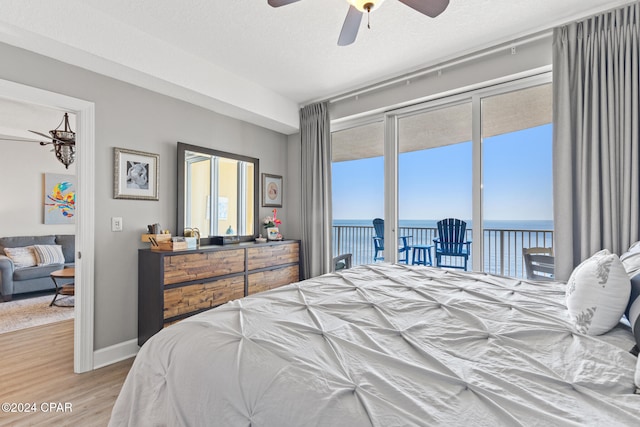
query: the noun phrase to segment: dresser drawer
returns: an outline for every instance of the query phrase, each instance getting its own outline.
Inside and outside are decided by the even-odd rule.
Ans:
[[[166,319],[180,315],[191,313],[196,311],[210,308],[244,296],[244,276],[237,276],[200,284],[195,284],[164,290],[164,319]]]
[[[231,250],[185,254],[178,254],[165,257],[164,266],[164,284],[166,285],[210,278],[236,273],[242,273],[245,269],[244,249]]]
[[[248,270],[253,270],[265,268],[272,266],[299,262],[299,243],[295,242],[295,243],[275,245],[271,246],[257,247],[248,249]]]
[[[248,293],[249,295],[275,288],[299,281],[299,269],[298,265],[271,270],[264,271],[248,274]]]

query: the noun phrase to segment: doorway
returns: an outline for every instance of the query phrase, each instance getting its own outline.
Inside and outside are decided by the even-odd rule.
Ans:
[[[75,248],[76,252],[74,343],[74,372],[82,373],[93,369],[93,361],[94,273],[94,237],[95,197],[94,193],[95,183],[95,107],[93,103],[64,95],[0,79],[0,98],[49,107],[57,110],[71,112],[76,115],[76,167],[77,189],[80,196],[76,202]]]

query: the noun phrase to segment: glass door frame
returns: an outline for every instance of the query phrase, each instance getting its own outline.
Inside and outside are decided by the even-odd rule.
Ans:
[[[365,116],[352,120],[338,120],[331,123],[332,132],[359,126],[376,121],[384,120],[384,206],[385,224],[391,225],[385,227],[385,260],[396,263],[398,259],[398,250],[399,192],[398,183],[399,141],[398,122],[402,118],[471,101],[472,110],[472,220],[474,225],[472,229],[472,270],[482,272],[484,263],[483,246],[483,225],[482,122],[481,102],[483,98],[546,84],[552,83],[552,71],[546,67],[521,76],[517,76],[457,93],[440,95],[412,105]]]

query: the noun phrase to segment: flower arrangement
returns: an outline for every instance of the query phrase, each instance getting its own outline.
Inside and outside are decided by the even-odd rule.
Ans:
[[[277,219],[277,209],[273,209],[273,216],[268,216],[264,218],[263,222],[264,228],[270,228],[277,227],[282,223],[281,220]]]

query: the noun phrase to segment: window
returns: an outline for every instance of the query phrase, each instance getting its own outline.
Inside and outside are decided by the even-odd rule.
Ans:
[[[399,118],[398,123],[399,148],[398,171],[398,214],[400,236],[411,236],[409,245],[432,245],[436,234],[438,220],[452,217],[470,221],[472,216],[472,145],[471,138],[472,110],[470,100],[459,104],[442,106]]]

